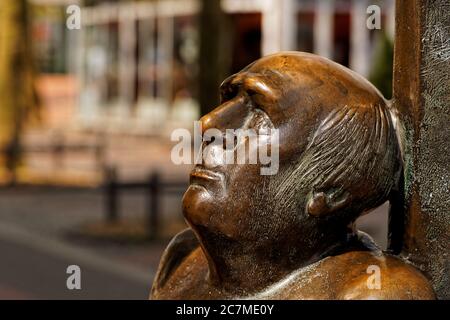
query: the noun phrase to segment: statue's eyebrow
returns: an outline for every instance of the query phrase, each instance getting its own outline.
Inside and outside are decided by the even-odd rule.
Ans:
[[[251,95],[258,94],[269,100],[277,100],[278,96],[277,91],[273,88],[258,74],[254,74],[247,72],[241,72],[243,73],[236,74],[228,78],[224,81],[220,87],[221,96],[226,97],[229,93],[233,97],[238,93],[239,89],[243,89]]]
[[[274,89],[267,84],[264,80],[257,76],[251,76],[245,77],[243,81],[243,85],[246,90],[249,91],[253,91],[258,94],[260,94],[271,100],[273,100],[277,99],[277,95]]]

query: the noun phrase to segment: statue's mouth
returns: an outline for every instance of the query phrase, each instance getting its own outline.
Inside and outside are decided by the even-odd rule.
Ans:
[[[202,179],[218,181],[222,181],[223,175],[220,173],[216,172],[200,167],[196,167],[191,171],[190,175],[191,179],[193,178],[198,179]]]
[[[218,172],[216,172],[197,166],[191,171],[190,176],[190,185],[194,184],[202,186],[206,188],[209,186],[214,185],[217,189],[217,183],[223,184],[224,179],[223,178],[223,174]]]

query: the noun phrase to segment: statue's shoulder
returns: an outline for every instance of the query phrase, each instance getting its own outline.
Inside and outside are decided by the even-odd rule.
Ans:
[[[351,251],[327,257],[315,263],[300,269],[258,295],[257,298],[268,299],[314,299],[361,300],[394,300],[431,299],[435,298],[432,287],[426,277],[417,269],[402,259],[382,252],[378,250],[374,251],[368,250],[364,251]]]
[[[189,255],[199,247],[199,242],[191,228],[188,228],[178,234],[170,241],[161,258],[159,266],[154,279],[150,297],[154,297],[164,286],[172,274]]]
[[[337,260],[348,265],[345,279],[337,292],[337,299],[380,300],[419,300],[435,299],[435,295],[429,280],[416,268],[402,258],[385,253],[376,253],[368,251],[363,251],[359,252],[350,252],[340,256]]]

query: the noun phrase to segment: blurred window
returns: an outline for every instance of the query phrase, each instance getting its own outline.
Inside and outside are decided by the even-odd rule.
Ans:
[[[194,16],[179,16],[174,18],[174,28],[173,59],[172,74],[173,78],[172,87],[172,101],[180,97],[190,97],[197,99],[198,56],[199,50],[198,35],[197,22]]]
[[[156,98],[157,86],[156,46],[157,36],[157,30],[154,18],[145,18],[147,19],[138,20],[137,24],[138,35],[137,50],[138,72],[137,71],[138,78],[138,98],[149,98],[151,99]]]
[[[169,104],[180,97],[187,97],[196,99],[197,95],[198,55],[198,34],[196,16],[170,16],[168,17],[163,17],[143,19],[138,21],[138,95],[139,99],[161,99]]]
[[[184,14],[174,11],[174,15],[168,14],[140,18],[137,22],[137,48],[136,55],[137,59],[136,90],[137,97],[136,116],[142,121],[159,127],[169,116],[173,121],[184,120],[195,120],[198,116],[197,92],[198,80],[198,35],[197,16],[193,14]]]
[[[67,71],[66,58],[66,33],[64,12],[64,8],[61,6],[33,6],[32,36],[33,48],[35,55],[38,71],[42,73],[64,73]]]
[[[236,13],[231,15],[234,28],[234,43],[232,63],[231,69],[232,73],[238,72],[261,56],[261,25],[262,17],[261,13]]]
[[[117,102],[118,98],[118,48],[119,44],[118,37],[118,22],[109,22],[111,23],[85,26],[83,70],[84,78],[84,87],[82,93],[87,104],[99,106],[103,107],[111,105]]]

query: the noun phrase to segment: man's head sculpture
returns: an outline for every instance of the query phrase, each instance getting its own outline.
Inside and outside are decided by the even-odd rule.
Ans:
[[[153,298],[232,298],[238,297],[275,298],[348,298],[388,297],[403,298],[399,292],[367,293],[366,288],[360,288],[367,278],[366,269],[352,270],[352,263],[361,265],[382,264],[388,269],[398,268],[403,278],[391,272],[385,284],[409,280],[409,290],[415,298],[414,288],[427,283],[424,277],[416,270],[394,257],[386,257],[377,249],[368,236],[354,230],[353,223],[359,216],[385,202],[397,184],[401,166],[400,151],[392,118],[387,103],[379,92],[366,80],[352,71],[326,59],[311,54],[288,52],[264,57],[224,81],[221,87],[221,105],[201,119],[203,131],[214,128],[224,132],[228,129],[277,130],[279,138],[279,169],[275,175],[261,175],[259,164],[224,164],[222,158],[214,156],[214,148],[209,148],[213,154],[210,163],[196,166],[191,173],[191,182],[183,200],[183,212],[191,229],[177,236],[165,252],[152,291]],[[336,272],[350,272],[345,281],[329,275],[332,269]],[[318,278],[315,285],[304,285],[308,277]],[[423,296],[433,297],[428,285]],[[248,143],[243,139],[237,138],[236,145]],[[186,285],[173,287],[174,280]]]

